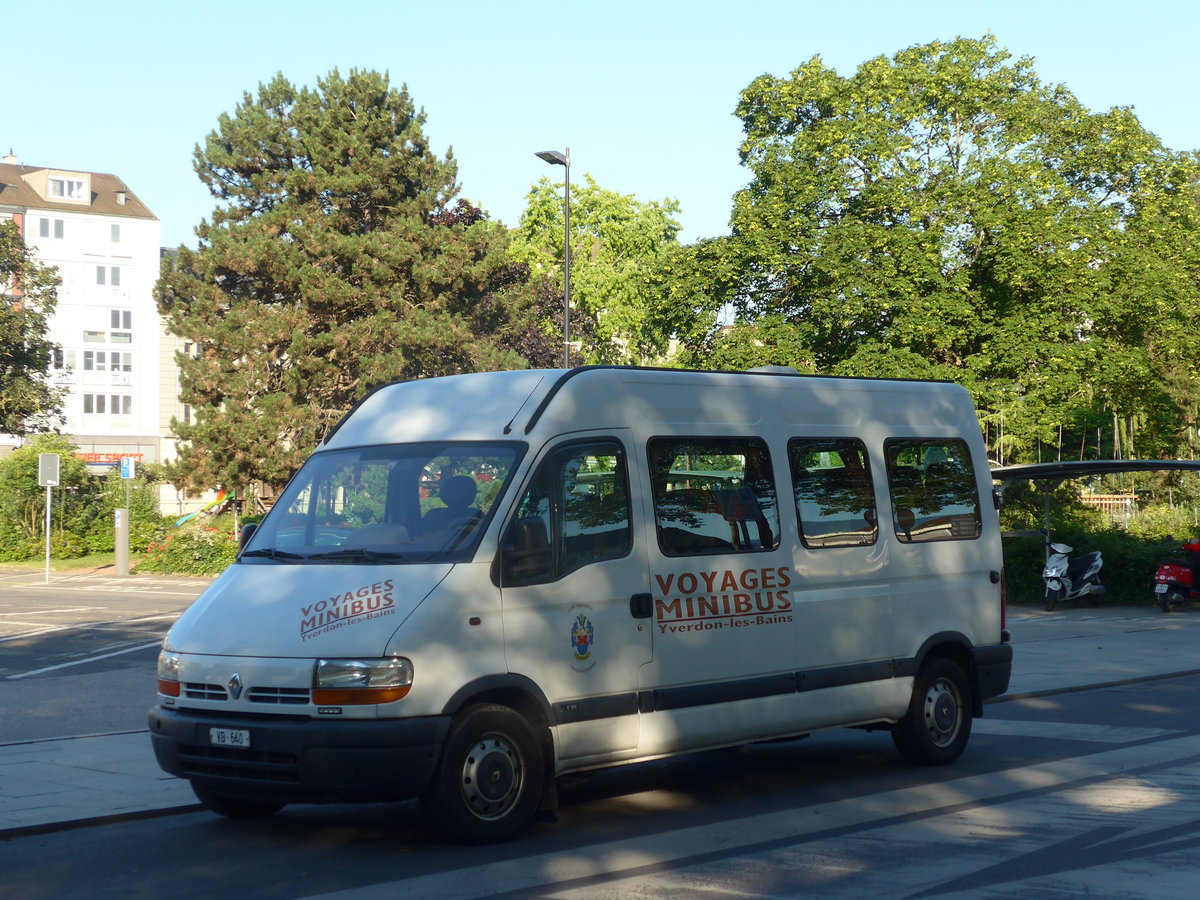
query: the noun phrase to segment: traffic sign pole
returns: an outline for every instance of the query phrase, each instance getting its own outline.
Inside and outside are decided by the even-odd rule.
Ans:
[[[136,473],[136,462],[134,458],[126,456],[120,459],[120,473],[125,485],[126,507],[115,511],[115,527],[116,575],[126,577],[129,573],[130,529],[131,524],[130,507],[130,495],[131,483]]]
[[[45,525],[45,583],[50,584],[51,531],[52,487],[59,485],[60,471],[60,456],[55,453],[41,453],[39,457],[39,484],[46,486]]]

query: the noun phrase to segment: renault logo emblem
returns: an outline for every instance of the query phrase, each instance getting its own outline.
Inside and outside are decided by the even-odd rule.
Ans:
[[[239,699],[243,686],[242,680],[239,673],[235,673],[228,681],[229,694],[233,700]]]

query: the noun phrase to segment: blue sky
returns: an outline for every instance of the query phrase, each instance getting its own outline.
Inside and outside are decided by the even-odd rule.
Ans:
[[[216,205],[192,170],[192,149],[241,98],[280,71],[296,85],[310,85],[333,68],[388,71],[394,84],[404,83],[428,117],[426,130],[438,153],[453,147],[463,194],[508,225],[517,224],[529,186],[542,176],[562,177],[533,155],[536,150],[571,148],[573,184],[588,172],[603,186],[644,200],[678,199],[685,242],[725,233],[733,193],[749,180],[736,155],[741,131],[733,112],[740,91],[763,72],[784,76],[815,54],[845,75],[866,59],[919,43],[990,33],[1016,56],[1030,55],[1043,81],[1066,84],[1089,109],[1132,106],[1144,125],[1175,150],[1200,149],[1200,95],[1194,73],[1200,34],[1200,5],[1193,0],[990,2],[810,2],[803,0],[580,2],[377,0],[182,3],[144,0],[103,4],[47,0],[9,5],[5,12],[9,74],[0,97],[0,154],[12,150],[24,164],[115,173],[161,218],[163,245],[194,244],[193,229]]]

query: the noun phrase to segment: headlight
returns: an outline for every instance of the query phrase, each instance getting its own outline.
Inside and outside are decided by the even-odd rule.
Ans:
[[[1066,574],[1067,567],[1064,565],[1055,565],[1051,566],[1046,566],[1045,575],[1051,577],[1061,577]]]
[[[163,649],[159,654],[157,666],[157,689],[160,694],[175,697],[180,696],[179,672],[181,655],[176,652]]]
[[[410,690],[413,679],[413,667],[410,660],[400,657],[384,659],[321,659],[317,661],[314,674],[313,702],[318,705],[356,705],[386,703],[402,699]]]

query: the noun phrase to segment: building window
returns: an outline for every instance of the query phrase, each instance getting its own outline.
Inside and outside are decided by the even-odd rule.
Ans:
[[[132,337],[130,332],[119,332],[115,331],[110,333],[110,343],[123,343],[127,344],[132,342]]]
[[[83,333],[83,342],[105,342],[105,332],[101,331],[85,331]]]
[[[96,285],[103,285],[108,284],[115,287],[121,285],[120,274],[120,268],[116,266],[106,267],[101,265],[96,267]]]
[[[39,218],[38,223],[38,236],[44,238],[49,238],[53,234],[53,238],[60,239],[64,238],[64,221],[60,219]]]
[[[83,367],[84,371],[92,371],[103,372],[106,368],[106,355],[104,351],[99,351],[85,350],[83,354]]]
[[[112,309],[110,315],[110,321],[112,329],[120,329],[129,330],[132,326],[132,310],[126,310]],[[114,266],[114,272],[118,271]],[[112,284],[118,284],[115,280]]]
[[[132,404],[132,396],[119,394],[83,394],[83,410],[85,415],[94,415],[107,414],[127,416],[131,414]]]
[[[106,285],[106,267],[102,266],[96,266],[96,285]]]
[[[131,372],[132,368],[131,360],[133,355],[129,352],[110,352],[110,370],[113,372]]]
[[[85,181],[75,179],[49,178],[49,193],[52,198],[78,201],[87,199],[86,194],[87,186]]]
[[[112,224],[110,227],[111,243],[120,243],[121,237],[120,228],[120,224]]]

